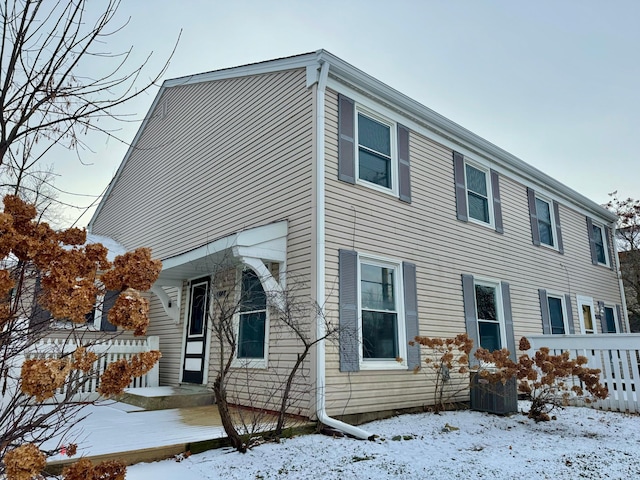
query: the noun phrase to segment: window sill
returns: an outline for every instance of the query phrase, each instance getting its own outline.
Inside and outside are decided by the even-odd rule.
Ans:
[[[383,187],[374,183],[358,178],[356,180],[356,185],[362,186],[369,189],[382,193],[397,199],[399,196],[395,189],[391,188]]]
[[[405,370],[408,368],[406,362],[407,361],[398,362],[394,360],[382,360],[378,361],[374,360],[369,361],[360,361],[360,370],[363,371],[388,370]]]
[[[256,369],[267,370],[267,364],[266,359],[239,359],[237,358],[232,361],[232,368]]]
[[[473,224],[490,229],[491,230],[495,231],[495,225],[491,223],[484,222],[476,219],[469,216],[467,222],[468,223]]]

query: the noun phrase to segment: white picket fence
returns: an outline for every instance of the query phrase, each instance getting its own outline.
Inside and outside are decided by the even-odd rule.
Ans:
[[[68,385],[58,390],[51,401],[56,402],[66,398],[69,389],[73,389],[79,384],[78,392],[72,397],[73,401],[88,402],[93,401],[99,398],[97,391],[101,376],[108,364],[123,359],[130,359],[133,355],[143,352],[154,350],[159,350],[159,336],[149,336],[144,339],[126,340],[110,340],[96,343],[87,349],[98,355],[98,360],[94,362],[92,370],[88,373],[77,372],[78,377],[75,385]],[[65,339],[49,339],[42,340],[23,353],[26,359],[35,358],[59,358],[63,354],[73,353],[78,346],[76,342]],[[148,373],[138,378],[134,378],[129,387],[157,387],[159,383],[159,369],[157,363]]]
[[[581,354],[588,359],[587,367],[599,369],[601,382],[607,387],[610,396],[606,399],[594,401],[590,406],[600,409],[625,412],[640,412],[640,334],[597,334],[595,335],[545,335],[527,336],[532,348],[528,353],[530,355],[541,347],[548,347],[554,355],[568,350],[572,359]]]

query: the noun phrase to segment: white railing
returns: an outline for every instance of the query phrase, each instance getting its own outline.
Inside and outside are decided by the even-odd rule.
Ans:
[[[607,387],[610,396],[606,399],[594,401],[591,406],[601,409],[625,412],[640,412],[640,334],[597,334],[595,335],[543,335],[527,336],[532,348],[528,355],[542,347],[548,347],[553,355],[568,350],[572,359],[579,355],[585,356],[588,360],[587,367],[599,369],[601,382]]]
[[[126,340],[112,340],[100,342],[87,348],[98,355],[98,360],[94,362],[92,370],[86,374],[77,371],[78,377],[73,380],[57,391],[52,401],[56,402],[66,398],[69,389],[78,389],[72,399],[74,401],[89,402],[99,399],[97,389],[100,383],[100,379],[108,364],[123,359],[130,359],[133,355],[143,352],[154,350],[159,350],[159,336],[149,336],[144,339]],[[64,354],[73,353],[78,345],[73,341],[66,339],[49,339],[42,340],[23,353],[26,359],[35,358],[59,358]],[[148,373],[138,378],[134,378],[128,387],[157,387],[159,383],[159,371],[157,363]]]

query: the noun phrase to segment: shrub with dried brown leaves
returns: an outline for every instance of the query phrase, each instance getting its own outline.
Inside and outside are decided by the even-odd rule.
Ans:
[[[112,290],[122,291],[130,288],[143,291],[149,290],[155,281],[162,267],[161,261],[151,259],[151,251],[147,248],[139,248],[131,252],[128,252],[115,258],[114,263],[114,268],[102,275],[101,279],[107,289]]]
[[[161,352],[157,351],[149,351],[140,353],[131,357],[129,361],[122,359],[109,364],[100,378],[100,385],[97,392],[106,397],[115,396],[123,393],[124,389],[131,383],[132,378],[139,377],[150,371],[161,357]]]
[[[488,367],[481,367],[478,374],[491,382],[500,382],[504,383],[515,376],[518,382],[518,391],[532,401],[528,416],[537,422],[551,420],[549,413],[554,409],[567,405],[572,394],[584,397],[588,393],[584,401],[590,402],[592,398],[607,399],[608,391],[600,382],[600,370],[585,367],[588,360],[584,357],[570,358],[569,352],[564,352],[558,355],[552,355],[547,347],[541,347],[532,358],[526,353],[521,354],[516,363],[509,358],[509,353],[506,349],[490,352],[480,347],[474,355]],[[526,338],[522,337],[519,344],[519,350],[525,352],[532,347]],[[575,384],[572,379],[576,379],[580,382]]]
[[[134,332],[135,336],[145,335],[149,322],[149,302],[136,290],[129,288],[120,294],[108,314],[108,320],[112,324]]]
[[[25,349],[35,344],[46,332],[46,317],[29,318],[30,312],[48,311],[54,319],[84,326],[87,314],[94,308],[96,297],[105,293],[105,287],[96,283],[102,274],[105,278],[104,285],[108,288],[122,291],[113,314],[109,319],[123,329],[133,330],[137,335],[144,334],[148,323],[148,303],[137,290],[147,290],[157,278],[162,264],[152,259],[150,249],[140,249],[116,258],[115,265],[108,261],[106,248],[99,244],[85,245],[86,231],[77,227],[56,232],[47,224],[39,221],[36,208],[11,194],[3,199],[4,211],[0,213],[0,260],[5,260],[0,271],[0,332],[5,332],[5,339],[19,339],[12,344],[25,347],[4,348],[0,363],[0,371],[6,373],[15,359],[22,358]],[[43,441],[58,431],[50,425],[50,413],[38,414],[38,404],[54,396],[56,391],[69,385],[72,390],[77,375],[69,375],[74,370],[90,372],[98,357],[87,349],[88,344],[78,348],[72,356],[51,359],[33,358],[23,363],[20,373],[19,387],[14,394],[19,406],[35,400],[34,417],[20,416],[21,421],[28,424],[10,425],[11,417],[0,410],[0,446],[0,478],[6,473],[8,479],[23,480],[39,474],[44,464],[45,453],[40,452],[35,445],[26,445],[10,450],[11,446],[23,442],[24,431]],[[160,356],[160,352],[147,352],[122,365],[117,364],[108,369],[101,385],[106,395],[114,394],[130,383],[132,376],[142,375],[151,369]],[[104,464],[83,472],[80,467],[76,479],[124,479],[124,467]],[[77,407],[66,403],[53,405],[54,410],[64,412]],[[25,327],[33,319],[38,322]],[[75,450],[69,445],[68,453]]]
[[[62,476],[63,480],[125,480],[126,471],[126,467],[124,463],[117,461],[105,461],[94,465],[89,459],[82,459],[77,462],[63,469]]]
[[[32,480],[43,470],[46,465],[46,457],[33,443],[26,443],[10,451],[4,456],[3,461],[5,468],[7,480]]]
[[[29,359],[24,362],[21,369],[20,386],[21,390],[26,394],[34,397],[39,403],[54,396],[56,390],[63,386],[72,367],[71,362],[66,359]]]
[[[460,334],[453,338],[433,338],[421,336],[416,336],[413,341],[409,342],[410,345],[418,344],[428,349],[427,354],[424,359],[427,368],[435,373],[435,377],[429,376],[434,379],[435,386],[434,391],[434,406],[436,413],[446,408],[446,404],[458,391],[449,389],[448,395],[445,398],[445,390],[449,387],[452,373],[464,374],[468,372],[469,355],[473,346],[473,341],[465,334]],[[422,367],[418,367],[414,371],[416,374]]]

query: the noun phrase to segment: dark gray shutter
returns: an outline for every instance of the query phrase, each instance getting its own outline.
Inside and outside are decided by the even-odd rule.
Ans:
[[[533,244],[539,246],[540,244],[540,237],[536,206],[535,197],[535,192],[532,188],[527,188],[527,192],[529,212],[531,229],[532,236],[532,240]]]
[[[359,370],[358,320],[357,269],[358,265],[357,258],[357,252],[346,250],[339,250],[339,327],[340,371],[345,372],[354,372]]]
[[[454,151],[453,154],[454,172],[456,203],[457,218],[462,221],[468,221],[465,173],[464,158],[462,154]]]
[[[100,330],[109,332],[117,330],[117,327],[108,321],[108,314],[110,309],[112,308],[120,293],[120,291],[107,290],[105,294],[103,302],[101,320],[100,326]]]
[[[547,293],[545,289],[538,289],[539,295],[541,313],[542,321],[542,326],[543,334],[547,335],[552,333],[549,310]]]
[[[478,362],[473,355],[478,348],[479,344],[479,336],[477,318],[476,302],[475,297],[474,278],[472,275],[462,274],[462,282],[465,322],[467,335],[473,340],[473,347],[471,351],[469,360],[471,365],[477,364]]]
[[[611,229],[605,225],[604,230],[604,231],[606,239],[606,246],[609,256],[610,270],[614,270],[615,261],[614,254],[614,249],[612,248],[611,235]]]
[[[404,299],[406,337],[407,343],[414,340],[415,337],[419,335],[419,327],[417,306],[416,264],[407,262],[403,262]],[[416,343],[412,346],[407,344],[407,364],[410,371],[421,365],[420,350],[420,345]]]
[[[517,355],[513,323],[509,283],[505,282],[501,282],[502,297],[505,329],[506,340],[507,344],[506,347],[509,351],[511,360],[515,362],[517,361]]]
[[[564,253],[563,243],[561,230],[559,210],[559,204],[555,201],[553,201],[553,206],[555,222],[556,232],[557,247],[560,254]]]
[[[493,197],[494,219],[495,228],[496,232],[500,233],[504,233],[502,214],[501,202],[500,198],[499,177],[498,173],[493,170],[490,171],[491,179],[492,193]]]
[[[586,220],[588,232],[588,237],[590,246],[591,260],[593,265],[598,265],[597,255],[595,243],[595,239],[593,235],[593,223],[590,217],[586,217]]]
[[[399,199],[405,202],[411,203],[411,186],[410,163],[409,136],[409,130],[405,127],[399,124],[397,125],[398,148],[398,161],[399,184]]]
[[[338,148],[338,174],[339,180],[354,184],[356,180],[355,175],[355,109],[353,100],[340,94],[338,97],[338,127],[339,131]]]
[[[575,334],[575,327],[572,308],[571,297],[569,294],[565,294],[565,304],[567,316],[567,321],[569,329],[569,334]]]
[[[617,326],[618,329],[617,333],[622,333],[626,332],[626,323],[623,318],[623,315],[621,305],[617,304],[616,303],[617,323],[618,321]]]

